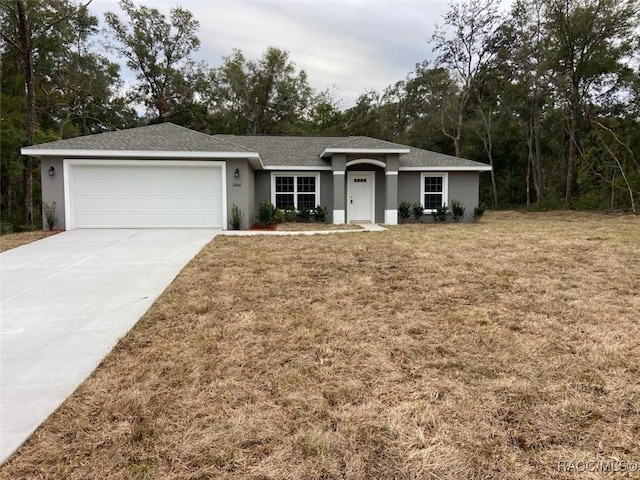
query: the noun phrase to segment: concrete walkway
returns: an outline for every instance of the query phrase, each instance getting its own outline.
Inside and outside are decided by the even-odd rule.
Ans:
[[[234,236],[251,236],[262,235],[283,236],[306,235],[319,235],[326,234],[349,233],[377,232],[387,230],[387,229],[377,224],[357,224],[363,228],[357,229],[345,229],[325,230],[291,231],[259,230],[230,230],[222,232],[221,235]]]
[[[4,462],[35,430],[92,372],[122,337],[130,330],[181,270],[219,231],[210,229],[150,230],[75,230],[58,234],[0,254],[0,463]]]

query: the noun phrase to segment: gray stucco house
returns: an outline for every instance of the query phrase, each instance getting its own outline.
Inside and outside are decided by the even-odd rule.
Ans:
[[[479,174],[491,168],[485,164],[367,137],[252,136],[208,135],[169,123],[160,124],[57,141],[23,148],[21,153],[41,158],[43,203],[56,205],[59,228],[68,230],[76,228],[188,228],[209,227],[225,229],[232,204],[237,205],[244,214],[244,229],[254,223],[259,204],[267,199],[279,208],[291,206],[301,209],[322,205],[329,209],[329,221],[337,224],[357,222],[397,223],[399,202],[422,203],[426,216],[438,205],[458,200],[466,206],[468,221],[479,200]]]

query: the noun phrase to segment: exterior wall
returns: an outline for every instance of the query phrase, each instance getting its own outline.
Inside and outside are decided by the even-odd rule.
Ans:
[[[254,170],[246,159],[231,159],[226,161],[227,203],[227,218],[230,219],[231,213],[231,209],[234,204],[238,206],[244,216],[242,224],[242,228],[249,228],[253,223],[253,219],[255,216],[255,177]],[[237,168],[239,172],[239,177],[235,179],[235,171]],[[227,225],[223,228],[229,228]]]
[[[255,189],[254,172],[247,159],[230,159],[225,161],[227,172],[227,218],[229,218],[230,208],[234,203],[238,205],[244,214],[243,228],[251,225],[255,216]],[[58,221],[54,229],[66,230],[64,179],[63,157],[41,157],[42,202],[51,205],[56,202],[56,215]],[[125,160],[157,160],[152,158],[140,158],[132,157]],[[240,172],[240,179],[235,179],[234,174],[237,167]],[[52,165],[55,170],[54,176],[50,176],[48,172]],[[96,156],[92,159],[109,159],[110,157]],[[43,229],[46,229],[46,220],[43,214]],[[162,160],[180,160],[180,158],[164,158]]]
[[[448,172],[448,206],[454,199],[462,202],[466,209],[464,218],[460,221],[469,222],[473,221],[473,214],[474,208],[478,206],[479,200],[479,172]],[[415,172],[399,171],[398,186],[399,193],[398,198],[399,203],[406,201],[412,203],[422,202],[421,195],[421,172]],[[423,215],[423,221],[432,221],[432,215]]]
[[[321,171],[320,180],[320,205],[327,208],[328,212],[326,220],[329,224],[333,222],[334,197],[333,182],[333,171]]]
[[[259,205],[264,201],[272,202],[271,191],[271,179],[273,173],[281,173],[283,174],[301,171],[293,169],[290,171],[284,171],[280,170],[276,172],[272,171],[255,171],[255,199],[253,200],[254,206],[254,221],[255,221]],[[327,222],[331,223],[333,221],[332,214],[334,202],[333,177],[332,171],[326,171],[310,171],[307,173],[320,173],[320,205],[328,209]]]
[[[365,154],[367,155],[359,154],[355,154],[351,153],[346,155],[346,161],[349,162],[355,160],[370,159],[377,160],[383,162],[387,160],[387,154]],[[356,165],[352,166],[348,168],[353,169],[357,166]],[[369,167],[373,167],[373,165],[369,165]]]
[[[55,230],[66,230],[65,208],[64,187],[64,182],[63,159],[58,157],[44,157],[41,162],[42,203],[51,206],[55,203],[56,210],[55,214],[58,220],[54,227]],[[43,212],[42,218],[43,224],[43,230],[48,230],[46,220]],[[49,169],[54,166],[54,176],[49,176]]]
[[[255,198],[254,217],[250,220],[253,222],[257,221],[257,215],[260,204],[265,201],[271,201],[271,172],[262,170],[255,171]]]
[[[460,221],[469,222],[473,221],[473,217],[474,209],[479,205],[479,172],[449,172],[449,206],[453,200],[461,201],[466,209],[464,218]]]

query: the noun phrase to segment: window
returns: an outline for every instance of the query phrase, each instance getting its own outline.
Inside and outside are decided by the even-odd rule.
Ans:
[[[272,178],[273,192],[273,202],[277,209],[281,209],[294,208],[298,210],[312,210],[320,203],[319,196],[319,174],[315,173],[305,174],[273,174]]]
[[[428,173],[421,173],[421,191],[423,207],[426,213],[431,213],[437,208],[448,202],[447,196],[448,178],[447,173],[436,174]]]

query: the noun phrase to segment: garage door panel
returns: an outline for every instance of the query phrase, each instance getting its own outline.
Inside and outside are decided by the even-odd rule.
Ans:
[[[174,164],[128,165],[120,163],[114,165],[76,164],[71,165],[71,206],[75,228],[91,228],[196,227],[223,227],[223,208],[222,167],[218,165],[187,166]]]

